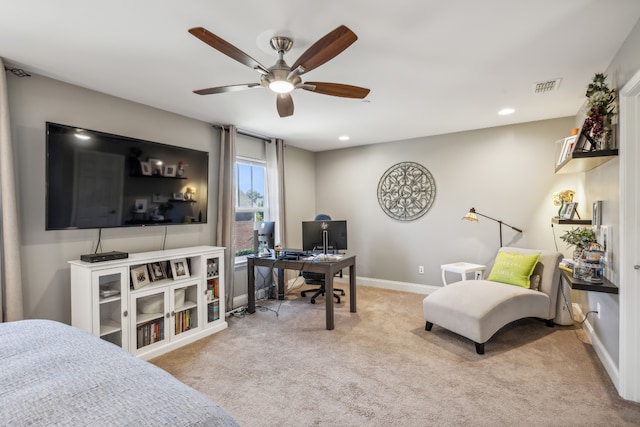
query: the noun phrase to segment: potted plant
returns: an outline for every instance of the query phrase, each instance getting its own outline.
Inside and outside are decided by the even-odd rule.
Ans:
[[[597,144],[591,147],[591,150],[599,150],[611,148],[612,125],[616,107],[616,92],[608,87],[606,83],[607,76],[602,73],[597,73],[588,87],[586,94],[588,107],[587,116],[583,126],[583,131],[587,133]]]
[[[559,238],[567,244],[567,247],[573,246],[577,247],[576,248],[573,255],[574,261],[580,258],[584,249],[591,243],[596,242],[596,238],[595,234],[591,228],[581,227],[577,227],[567,231]]]

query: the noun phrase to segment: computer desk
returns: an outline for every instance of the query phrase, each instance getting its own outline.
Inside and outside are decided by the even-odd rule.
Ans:
[[[262,257],[248,256],[247,261],[248,283],[248,313],[255,313],[255,271],[254,267],[259,266],[278,269],[278,299],[283,300],[285,287],[284,284],[284,270],[286,269],[307,272],[321,273],[325,275],[325,286],[326,296],[325,300],[326,310],[326,327],[329,331],[334,329],[334,314],[333,281],[335,275],[345,268],[349,267],[349,286],[350,312],[356,313],[356,255],[350,255],[342,258],[336,261],[325,261],[313,262],[309,260],[301,259],[297,260],[283,259],[278,259],[271,257]]]

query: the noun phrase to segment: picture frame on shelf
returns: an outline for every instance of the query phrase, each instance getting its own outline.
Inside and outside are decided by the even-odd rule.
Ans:
[[[139,289],[146,286],[150,283],[150,279],[148,270],[146,264],[134,268],[132,267],[130,271],[131,275],[131,282],[134,289]]]
[[[162,160],[154,158],[148,158],[147,160],[150,165],[152,171],[152,175],[162,176],[163,174],[163,170],[162,166],[163,164]]]
[[[560,155],[557,164],[558,165],[562,164],[566,159],[570,157],[573,152],[575,148],[576,142],[578,135],[573,135],[569,137],[566,137],[563,142]]]
[[[147,211],[147,200],[145,199],[136,199],[135,201],[134,208],[134,212],[137,213],[146,213]]]
[[[141,173],[144,176],[151,176],[152,174],[152,168],[150,162],[140,161]]]
[[[560,218],[566,220],[572,220],[575,216],[578,203],[576,202],[570,202],[572,203],[567,203],[564,205],[562,210],[560,214]]]
[[[153,281],[157,281],[168,278],[166,273],[165,268],[162,262],[154,262],[148,264],[148,268],[150,273],[150,280]]]
[[[174,280],[178,280],[190,277],[190,274],[186,258],[181,258],[177,259],[170,260],[170,264],[171,268],[172,276]]]
[[[175,192],[177,193],[173,193],[173,195],[172,195],[174,200],[184,200],[184,196],[183,193],[179,192]]]
[[[167,165],[164,167],[163,176],[168,177],[176,177],[177,165]]]

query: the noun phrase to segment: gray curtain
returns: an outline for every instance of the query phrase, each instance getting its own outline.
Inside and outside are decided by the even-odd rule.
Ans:
[[[228,130],[222,127],[221,132],[220,158],[219,167],[218,210],[218,215],[216,239],[216,245],[226,247],[224,268],[225,280],[225,311],[233,310],[234,286],[235,261],[234,228],[236,199],[235,190],[236,135],[237,131],[236,126],[229,126]]]
[[[1,270],[0,281],[0,305],[2,309],[1,318],[3,322],[23,319],[22,279],[21,274],[20,244],[18,222],[18,216],[16,196],[16,184],[14,166],[14,157],[11,137],[6,78],[3,61],[0,57],[0,66],[3,71],[0,76],[0,217],[2,224],[0,235],[0,264]]]

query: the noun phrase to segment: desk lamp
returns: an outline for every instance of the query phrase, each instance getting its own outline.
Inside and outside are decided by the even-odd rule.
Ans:
[[[477,212],[476,212],[475,208],[471,208],[469,211],[462,219],[466,221],[473,222],[478,222],[478,215],[494,221],[499,223],[500,243],[500,247],[504,246],[503,245],[502,234],[502,224],[518,232],[522,233],[523,231],[518,228],[505,223],[504,222]]]

